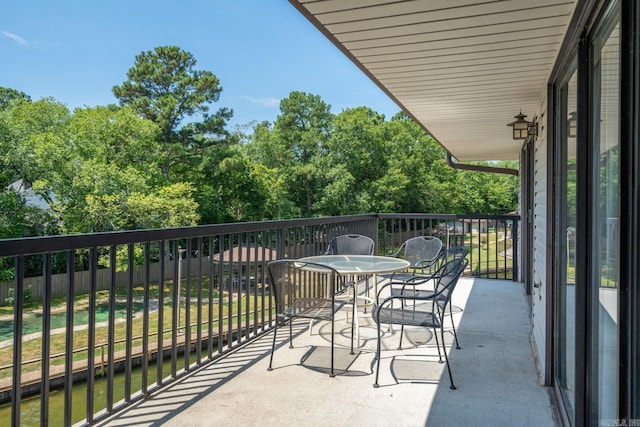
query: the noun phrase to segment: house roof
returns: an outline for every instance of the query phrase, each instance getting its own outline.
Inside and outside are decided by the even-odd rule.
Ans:
[[[22,179],[18,179],[20,180],[15,181],[7,186],[6,189],[14,191],[20,195],[25,201],[26,206],[37,207],[46,210],[50,209],[48,202],[41,196],[39,194],[35,193],[30,184],[29,184]]]
[[[521,144],[511,138],[511,129],[506,126],[521,110],[531,121],[544,91],[575,6],[574,0],[414,0],[289,0],[294,6],[341,50],[387,94],[457,159],[461,161],[518,159]]]

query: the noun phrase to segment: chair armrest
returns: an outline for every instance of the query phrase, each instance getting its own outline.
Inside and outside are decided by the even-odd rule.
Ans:
[[[417,261],[414,265],[414,269],[421,268],[426,268],[430,267],[436,263],[439,258],[440,257],[435,257],[437,258],[429,259],[425,259]]]
[[[387,305],[391,305],[395,300],[402,301],[414,301],[412,302],[421,301],[436,301],[437,293],[431,293],[431,294],[420,296],[405,295],[399,294],[389,296],[383,299],[378,305],[375,309],[379,310],[383,308]]]
[[[441,252],[434,260],[432,264],[429,268],[433,271],[437,272],[448,262],[449,258],[454,259],[459,255],[454,254],[450,254],[448,250],[446,250]],[[466,255],[466,251],[462,257],[463,259]],[[436,275],[434,272],[434,276],[440,276]]]
[[[400,288],[400,294],[393,295],[392,297],[396,297],[404,299],[421,300],[427,300],[438,295],[434,292],[424,296],[419,297],[407,295],[402,295],[406,287],[410,286],[412,290],[414,286],[424,283],[425,282],[415,283],[407,283],[406,281],[398,282],[394,282],[392,281],[388,283],[379,288],[377,296],[377,301],[381,301],[381,295],[384,290],[388,288]],[[391,297],[386,297],[383,301],[387,299]],[[424,277],[430,277],[429,275]]]
[[[402,281],[403,284],[407,284],[415,286],[418,285],[423,284],[430,281],[438,278],[436,275],[432,274],[415,274],[410,278]],[[394,283],[398,283],[400,282],[396,282]]]
[[[378,292],[376,296],[377,300],[380,301],[380,296],[383,290],[392,286],[392,283],[386,283],[378,289]]]
[[[402,248],[399,249],[399,250],[391,254],[387,255],[384,256],[398,258],[400,257],[400,255]]]
[[[432,272],[428,274],[420,274],[413,272],[410,278],[395,279],[395,274],[403,274],[401,273],[392,273],[389,277],[388,275],[389,280],[389,284],[402,284],[419,285],[438,278],[437,272]]]
[[[403,250],[405,246],[406,242],[403,242],[396,252],[392,254],[386,256],[392,257],[396,257],[396,258],[400,257],[401,253]]]

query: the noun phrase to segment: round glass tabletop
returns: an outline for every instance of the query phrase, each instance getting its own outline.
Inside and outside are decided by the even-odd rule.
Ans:
[[[319,255],[315,256],[305,257],[298,260],[300,262],[307,262],[324,265],[332,268],[343,274],[377,274],[403,270],[410,266],[409,261],[397,258],[381,256],[365,255]]]

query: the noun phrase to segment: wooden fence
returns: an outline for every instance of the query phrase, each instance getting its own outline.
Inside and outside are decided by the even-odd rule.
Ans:
[[[67,296],[68,275],[64,273],[52,275],[51,286],[52,297]],[[90,293],[91,279],[89,271],[74,272],[75,295]],[[25,289],[30,289],[32,294],[32,300],[37,301],[42,298],[44,282],[44,278],[40,276],[38,277],[30,277],[24,278],[24,285]],[[111,269],[100,269],[96,271],[96,290],[105,290],[109,288]],[[5,300],[8,298],[10,289],[14,288],[16,282],[12,281],[0,281],[0,305],[8,305]],[[155,283],[159,281],[160,277],[160,263],[152,263],[150,266],[149,279],[150,283]],[[129,273],[126,271],[118,271],[115,278],[117,288],[127,287]],[[140,267],[135,267],[133,273],[133,286],[144,284],[144,270]],[[164,276],[165,280],[172,280],[174,276],[174,266],[173,262],[166,262],[164,268]],[[198,259],[194,257],[191,261],[190,271],[193,272],[197,271],[198,265]],[[209,265],[208,257],[203,257],[203,271],[208,271]],[[187,260],[183,260],[182,265],[181,276],[184,277],[186,269],[186,264]]]

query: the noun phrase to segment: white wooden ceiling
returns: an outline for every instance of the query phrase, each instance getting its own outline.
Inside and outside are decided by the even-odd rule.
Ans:
[[[575,0],[289,0],[404,110],[417,121],[457,159],[462,161],[518,159],[521,144],[511,138],[511,128],[506,126],[520,110],[532,120],[541,95],[545,93],[547,81],[574,9]]]

